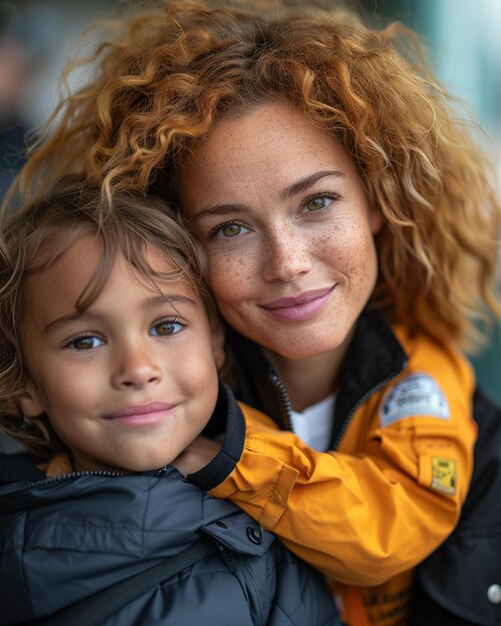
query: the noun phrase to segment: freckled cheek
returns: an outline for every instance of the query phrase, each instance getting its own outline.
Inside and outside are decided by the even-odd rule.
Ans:
[[[378,267],[378,260],[373,240],[369,235],[363,245],[355,245],[347,249],[346,264],[349,272],[352,277],[352,285],[361,291],[371,290],[374,288],[377,277]]]
[[[372,233],[355,223],[346,227],[334,229],[318,239],[314,246],[318,254],[331,261],[334,268],[353,277],[367,277],[373,275],[377,267],[377,261]]]
[[[209,260],[209,278],[210,286],[218,304],[222,302],[239,302],[250,296],[255,288],[257,273],[257,269],[242,256],[236,257],[232,255],[231,257]]]
[[[337,241],[341,238],[328,233],[320,237],[317,237],[311,240],[310,250],[316,258],[329,260],[334,266],[342,262],[345,250],[342,241]]]

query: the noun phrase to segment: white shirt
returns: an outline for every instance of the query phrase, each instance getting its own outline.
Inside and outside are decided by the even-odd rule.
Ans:
[[[307,408],[302,412],[291,411],[291,420],[294,432],[299,437],[309,446],[318,451],[324,452],[329,450],[330,446],[333,428],[333,420],[336,396],[331,394],[317,404]]]

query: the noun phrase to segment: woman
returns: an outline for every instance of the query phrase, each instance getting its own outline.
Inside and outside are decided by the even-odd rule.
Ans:
[[[371,30],[353,15],[341,11],[258,9],[239,10],[185,2],[167,4],[119,22],[92,59],[94,79],[60,105],[55,130],[42,141],[18,181],[23,197],[35,194],[63,172],[77,171],[103,187],[104,206],[118,190],[157,191],[178,205],[188,226],[207,249],[211,287],[228,328],[226,374],[240,399],[269,414],[247,424],[246,442],[236,455],[201,437],[175,465],[215,496],[231,499],[332,580],[348,624],[406,624],[413,571],[454,529],[469,485],[476,428],[472,419],[473,375],[460,347],[477,334],[472,319],[487,308],[501,313],[494,285],[501,209],[490,184],[487,164],[461,124],[456,123],[447,107],[447,96],[424,65],[415,36],[399,24]]]

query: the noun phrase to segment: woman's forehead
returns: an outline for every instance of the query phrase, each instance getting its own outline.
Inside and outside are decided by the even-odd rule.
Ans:
[[[219,121],[210,135],[194,147],[190,155],[181,162],[178,172],[179,189],[182,203],[187,204],[187,197],[205,196],[207,202],[221,191],[230,187],[250,194],[259,185],[272,186],[274,191],[281,194],[298,181],[323,172],[331,172],[335,175],[355,175],[356,169],[352,158],[340,142],[326,130],[314,125],[303,117],[301,113],[290,105],[280,102],[271,102],[251,108],[245,115],[224,118]]]

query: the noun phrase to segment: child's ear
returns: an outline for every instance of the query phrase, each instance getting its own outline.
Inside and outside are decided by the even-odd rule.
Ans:
[[[225,337],[223,325],[218,321],[216,321],[213,326],[212,333],[212,346],[216,365],[218,372],[222,368],[226,360],[226,356],[224,348],[224,343]]]
[[[19,405],[24,416],[28,418],[34,418],[40,416],[45,412],[40,393],[34,383],[30,381],[26,385],[25,389],[18,399]]]

